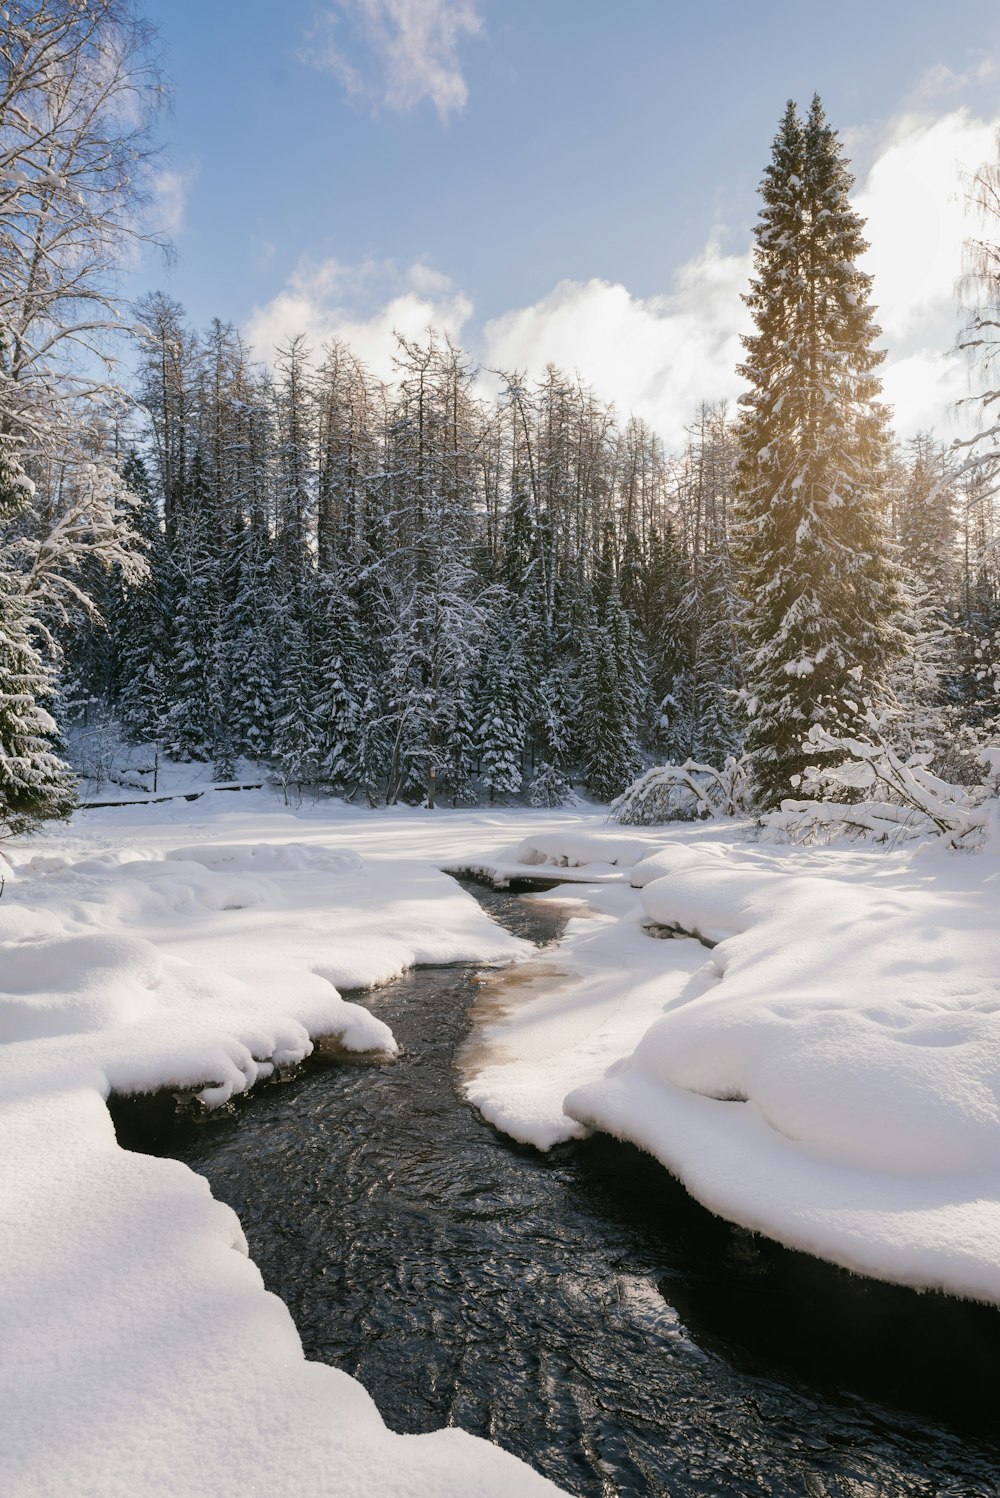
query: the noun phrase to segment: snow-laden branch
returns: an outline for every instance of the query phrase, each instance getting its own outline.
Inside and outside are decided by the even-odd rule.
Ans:
[[[76,608],[96,619],[99,613],[81,577],[84,564],[98,563],[102,568],[119,567],[126,582],[135,583],[145,577],[148,568],[131,521],[138,501],[113,468],[97,461],[82,464],[68,504],[41,539],[25,538],[18,547],[28,564],[19,575],[19,589],[49,645],[54,644],[44,622],[46,618],[65,622]]]
[[[751,797],[750,773],[747,759],[729,756],[720,770],[689,759],[681,764],[652,767],[611,804],[608,819],[629,825],[651,825],[679,819],[708,819],[744,816],[749,812]]]
[[[904,759],[882,735],[880,720],[868,712],[868,738],[841,737],[817,725],[810,730],[809,741],[823,757],[838,756],[837,761],[810,768],[803,780],[803,789],[831,799],[788,800],[765,820],[768,827],[807,842],[845,834],[891,838],[941,836],[954,848],[978,848],[1000,828],[1000,745],[987,745],[976,757],[985,772],[981,783],[970,787],[949,783],[929,769],[929,755],[917,754]]]

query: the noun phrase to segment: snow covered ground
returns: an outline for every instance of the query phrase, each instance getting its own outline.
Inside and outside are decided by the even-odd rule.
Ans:
[[[505,869],[518,860],[535,873],[570,864],[575,882],[548,898],[581,897],[606,918],[571,923],[558,955],[559,976],[523,1003],[520,975],[509,1010],[483,1027],[467,1092],[499,1127],[542,1148],[593,1126],[633,1141],[659,1158],[709,1209],[787,1244],[876,1277],[1000,1303],[1000,856],[958,854],[930,844],[898,852],[769,847],[747,843],[713,825],[635,837],[631,850],[616,844],[616,833],[558,829],[533,836],[497,861]],[[633,888],[582,885],[591,862],[604,880],[614,857]],[[642,925],[697,934],[701,939],[651,940]]]
[[[385,1026],[336,990],[383,982],[413,962],[506,961],[523,949],[427,858],[429,832],[439,841],[447,820],[408,812],[376,818],[343,808],[297,818],[263,792],[78,814],[72,824],[4,848],[6,882],[0,900],[0,1292],[3,1308],[1,1491],[14,1497],[295,1491],[302,1495],[502,1495],[557,1491],[510,1456],[456,1429],[414,1438],[390,1434],[360,1384],[328,1367],[307,1363],[286,1307],[264,1291],[235,1217],[186,1166],[121,1151],[103,1100],[111,1089],[197,1088],[214,1103],[308,1052],[311,1037],[326,1035],[349,1050],[391,1053],[396,1045]],[[496,838],[473,818],[463,823],[470,847]]]
[[[601,813],[369,811],[329,803],[289,810],[268,790],[78,813],[71,824],[4,847],[6,882],[0,898],[0,1155],[0,1275],[5,1317],[0,1490],[17,1496],[294,1490],[298,1494],[504,1495],[556,1490],[505,1454],[456,1430],[412,1438],[387,1433],[368,1395],[345,1374],[306,1362],[287,1310],[264,1291],[236,1219],[185,1166],[119,1150],[104,1102],[108,1092],[173,1087],[219,1101],[308,1052],[313,1041],[390,1058],[396,1045],[385,1026],[337,992],[386,981],[411,963],[474,961],[499,967],[483,988],[479,1028],[462,1060],[467,1094],[494,1124],[542,1148],[597,1126],[648,1148],[711,1209],[789,1244],[877,1276],[1000,1302],[1000,859],[917,848],[900,853],[764,848],[714,826],[631,833],[606,826]],[[561,880],[545,898],[576,902],[564,942],[542,955],[500,930],[442,870],[445,866]],[[671,927],[701,935],[670,940]]]

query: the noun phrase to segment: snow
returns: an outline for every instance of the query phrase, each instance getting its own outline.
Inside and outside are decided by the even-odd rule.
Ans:
[[[651,1152],[713,1211],[800,1249],[880,1278],[1000,1302],[999,857],[922,843],[895,851],[755,845],[733,821],[626,832],[593,812],[360,810],[334,803],[285,810],[270,791],[80,812],[68,826],[5,845],[0,920],[0,1191],[0,1277],[6,1317],[0,1491],[24,1495],[196,1494],[245,1490],[347,1495],[502,1495],[556,1491],[510,1456],[456,1430],[409,1438],[388,1433],[367,1394],[344,1373],[306,1362],[286,1307],[265,1292],[235,1217],[186,1166],[121,1151],[104,1102],[109,1092],[172,1087],[219,1102],[306,1054],[319,1037],[389,1059],[396,1042],[353,991],[387,980],[413,962],[475,962],[487,967],[474,1030],[460,1062],[465,1093],[495,1127],[540,1148],[602,1128]],[[443,868],[559,881],[539,898],[568,905],[566,937],[541,954],[499,929]]]
[[[432,865],[427,848],[448,823],[405,813],[371,818],[343,809],[296,817],[264,793],[78,814],[72,824],[5,847],[5,885],[0,903],[0,1179],[0,1282],[5,1310],[0,1490],[21,1498],[290,1491],[303,1495],[540,1495],[558,1490],[507,1454],[456,1429],[410,1438],[388,1432],[366,1392],[345,1373],[307,1362],[285,1305],[265,1292],[235,1217],[186,1166],[120,1150],[104,1100],[111,1089],[195,1088],[214,1103],[307,1054],[315,1037],[330,1034],[348,1049],[391,1055],[396,1044],[383,1024],[337,989],[383,982],[414,962],[508,962],[525,948],[486,917],[474,900]],[[467,845],[483,841],[490,819],[472,817],[464,828]]]
[[[892,852],[766,848],[715,825],[660,833],[658,851],[636,857],[628,890],[573,885],[604,917],[588,935],[586,921],[573,921],[553,964],[563,976],[483,1026],[479,1074],[466,1081],[469,1094],[498,1126],[543,1148],[596,1127],[650,1150],[709,1209],[779,1241],[874,1277],[1000,1303],[1000,856],[957,854],[937,845]],[[566,858],[566,833],[536,834],[520,851],[535,870]],[[572,848],[579,878],[586,875],[586,837],[576,833]],[[643,925],[659,933],[677,928],[700,939],[651,940]],[[607,838],[599,833],[591,844],[596,867],[606,867]]]
[[[705,954],[695,941],[652,941],[640,924],[632,892],[619,886],[575,884],[557,888],[547,897],[582,912],[571,917],[556,957],[545,956],[499,974],[487,986],[478,1010],[479,1023],[466,1053],[464,1093],[487,1120],[517,1140],[543,1149],[586,1132],[582,1124],[567,1116],[562,1105],[568,1092],[602,1074],[610,1060],[629,1055],[662,1012],[668,994],[679,993]]]
[[[603,866],[597,871],[606,877],[618,864],[629,868],[646,855],[657,850],[661,844],[659,839],[623,832],[616,828],[589,828],[583,833],[570,826],[554,830],[548,826],[539,837],[533,834],[523,840],[516,850],[513,861],[516,866],[534,866],[546,864],[562,869],[577,869],[586,864],[588,880],[593,880],[597,864]]]

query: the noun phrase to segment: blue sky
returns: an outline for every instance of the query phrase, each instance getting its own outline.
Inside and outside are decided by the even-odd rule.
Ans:
[[[942,205],[955,190],[957,164],[977,165],[1000,118],[1000,9],[993,0],[843,0],[837,5],[727,0],[695,6],[653,0],[296,0],[149,0],[175,102],[163,124],[157,210],[174,233],[180,257],[172,270],[146,263],[132,284],[160,286],[180,300],[199,324],[216,315],[240,324],[261,347],[288,334],[296,321],[316,340],[343,332],[385,373],[393,321],[412,334],[430,318],[487,361],[536,366],[549,354],[672,434],[683,424],[683,402],[735,394],[732,373],[757,185],[785,99],[819,93],[848,143],[871,222],[877,295],[897,312],[883,320],[900,376],[890,390],[904,427],[931,420],[957,390],[957,371],[930,367],[955,335],[951,293],[961,236],[958,208]],[[901,283],[888,250],[915,261]],[[928,288],[927,234],[938,284]]]

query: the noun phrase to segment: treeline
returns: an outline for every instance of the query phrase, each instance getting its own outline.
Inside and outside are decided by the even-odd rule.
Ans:
[[[1000,736],[1000,605],[995,365],[1000,308],[996,227],[1000,163],[986,163],[969,186],[984,232],[969,245],[964,347],[974,367],[980,435],[954,452],[924,436],[894,456],[876,370],[882,358],[848,163],[816,97],[805,114],[787,105],[761,185],[738,416],[703,406],[679,455],[554,368],[532,383],[512,372],[485,388],[463,353],[437,337],[399,344],[396,377],[383,385],[342,345],[311,353],[295,339],[266,372],[227,324],[193,333],[179,307],[157,294],[125,317],[114,268],[152,237],[141,228],[162,87],[152,34],[131,0],[21,0],[0,10],[0,56],[7,66],[0,108],[0,814],[0,837],[71,809],[75,789],[58,737],[82,724],[212,766],[222,780],[247,756],[295,791],[308,787],[378,800],[433,803],[516,797],[555,805],[578,783],[603,800],[623,790],[648,760],[721,764],[741,749],[756,811],[808,787],[821,735],[828,763],[870,732],[953,778],[973,780],[976,746]],[[113,375],[131,323],[139,340],[139,387],[126,393]]]
[[[575,781],[602,800],[620,793],[651,759],[719,763],[742,742],[739,617],[748,606],[733,566],[736,443],[724,408],[701,408],[682,454],[671,457],[641,420],[622,421],[590,391],[552,368],[534,385],[507,375],[494,398],[484,398],[466,355],[430,333],[421,344],[399,340],[396,380],[383,385],[341,344],[312,359],[302,339],[290,342],[267,373],[230,326],[217,322],[197,336],[176,304],[154,295],[141,308],[143,432],[122,462],[122,476],[141,502],[135,521],[150,567],[142,583],[96,569],[88,581],[105,624],[78,615],[64,635],[63,712],[77,722],[111,715],[132,741],[155,741],[172,757],[212,762],[217,778],[230,779],[239,756],[268,763],[290,791],[310,787],[394,802],[455,803],[524,795],[540,806],[561,803]],[[993,652],[1000,620],[992,498],[949,482],[945,450],[925,436],[896,457],[883,498],[910,590],[905,620],[909,648],[895,670],[896,733],[912,749],[955,752],[985,730],[994,707]]]
[[[139,588],[95,577],[106,629],[77,624],[67,645],[66,706],[78,716],[109,709],[131,738],[156,739],[171,756],[212,761],[220,778],[229,778],[237,755],[272,762],[286,784],[361,792],[369,800],[467,801],[526,793],[542,805],[561,802],[576,777],[599,797],[611,797],[633,778],[650,752],[716,754],[735,741],[726,693],[735,685],[726,517],[731,457],[722,414],[705,412],[684,464],[668,464],[658,440],[637,420],[621,426],[592,393],[552,370],[533,388],[509,378],[494,401],[478,396],[468,359],[443,340],[399,344],[397,379],[387,388],[341,345],[313,363],[300,339],[279,354],[273,376],[259,369],[233,329],[216,322],[202,338],[189,331],[177,306],[156,296],[145,303],[141,399],[150,438],[124,468],[128,485],[141,494],[150,576]]]

